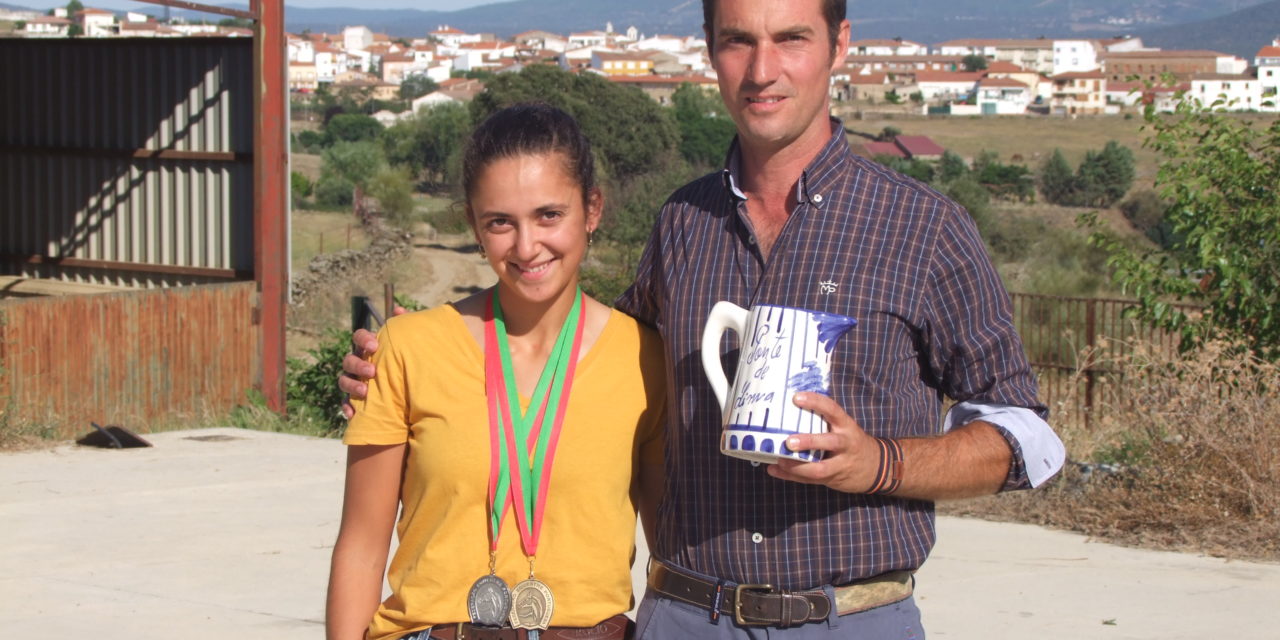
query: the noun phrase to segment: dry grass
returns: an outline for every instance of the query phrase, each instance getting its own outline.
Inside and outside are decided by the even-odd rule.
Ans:
[[[1128,353],[1103,364],[1121,373],[1105,393],[1106,415],[1088,430],[1071,425],[1079,420],[1063,420],[1059,430],[1069,452],[1069,463],[1062,476],[1043,490],[946,505],[944,512],[1036,523],[1076,531],[1108,541],[1145,547],[1198,552],[1229,558],[1280,560],[1280,364],[1257,360],[1232,343],[1216,342],[1182,356],[1136,343]]]

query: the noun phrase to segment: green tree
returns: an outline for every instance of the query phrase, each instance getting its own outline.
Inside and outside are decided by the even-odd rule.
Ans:
[[[294,202],[300,201],[313,194],[313,184],[306,176],[296,171],[292,171],[290,175],[291,191]]]
[[[69,16],[72,20],[78,12],[84,9],[84,5],[78,0],[71,0],[64,6]]]
[[[367,194],[378,201],[379,211],[391,224],[407,230],[413,222],[414,201],[412,195],[412,178],[407,169],[401,168],[384,167],[368,179]]]
[[[988,59],[982,55],[976,54],[970,54],[963,57],[961,61],[962,68],[966,71],[972,72],[982,71],[988,69]]]
[[[680,150],[685,159],[695,165],[707,167],[718,166],[723,162],[729,145],[736,133],[735,124],[723,114],[723,103],[718,96],[706,92],[691,83],[684,83],[673,93],[672,102],[681,139]]]
[[[410,101],[438,90],[438,84],[432,79],[424,74],[412,74],[402,80],[399,91],[400,98],[407,101]]]
[[[345,113],[333,116],[325,126],[326,133],[332,142],[354,142],[364,140],[375,140],[385,128],[378,121],[370,116],[361,114],[349,114]]]
[[[896,91],[896,89],[892,89],[884,94],[885,100],[891,104],[897,105],[902,103],[903,99]]]
[[[388,165],[380,145],[368,140],[356,142],[339,142],[325,150],[322,156],[321,184],[337,177],[363,189],[367,188],[370,179]]]
[[[1056,204],[1070,204],[1075,192],[1075,175],[1060,149],[1055,149],[1050,158],[1045,161],[1040,170],[1038,178],[1040,190],[1046,201]]]
[[[84,35],[84,31],[82,25],[72,23],[68,28],[67,35],[70,37],[78,37]]]
[[[381,139],[388,161],[392,164],[406,167],[414,177],[435,184],[451,183],[458,174],[462,148],[472,128],[470,114],[465,106],[455,103],[445,103],[421,111],[414,117],[396,124],[386,130]]]
[[[892,142],[899,136],[903,134],[902,130],[894,126],[885,126],[876,138],[878,141],[887,142]]]
[[[932,182],[934,175],[934,168],[932,164],[918,159],[911,159],[881,154],[872,158],[877,162],[891,169],[925,183]]]
[[[478,122],[499,109],[522,101],[542,101],[563,109],[576,118],[596,150],[605,174],[613,179],[625,181],[645,173],[661,170],[664,164],[670,162],[679,145],[679,133],[673,117],[637,88],[619,85],[593,74],[571,74],[549,65],[532,65],[517,73],[503,73],[494,78],[470,104],[473,121]]]
[[[957,154],[947,149],[944,153],[939,163],[937,175],[938,179],[944,183],[950,182],[964,177],[969,174],[969,168],[966,162]]]
[[[994,196],[1002,198],[1014,198],[1020,201],[1034,200],[1035,186],[1035,181],[1028,168],[1018,165],[1003,164],[997,161],[990,161],[982,164],[980,171],[975,168],[976,180]]]
[[[1161,157],[1155,183],[1162,197],[1171,203],[1165,217],[1181,241],[1170,251],[1136,250],[1095,231],[1090,240],[1107,250],[1116,282],[1138,299],[1135,315],[1153,325],[1181,332],[1186,347],[1220,331],[1235,336],[1265,358],[1280,359],[1280,188],[1280,119],[1262,124],[1180,102],[1172,116],[1158,114],[1151,104],[1145,110],[1146,127],[1151,133],[1144,143]],[[1207,311],[1191,315],[1172,306],[1170,302],[1205,303]]]
[[[1109,141],[1098,155],[1097,161],[1104,177],[1102,185],[1102,201],[1101,206],[1110,206],[1121,200],[1127,193],[1132,186],[1136,173],[1136,163],[1132,151],[1115,141]]]

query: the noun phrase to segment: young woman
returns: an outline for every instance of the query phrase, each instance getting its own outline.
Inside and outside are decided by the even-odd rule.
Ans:
[[[326,625],[329,639],[524,638],[623,638],[628,624],[621,614],[631,607],[630,569],[638,504],[648,530],[661,484],[664,381],[662,351],[656,333],[580,293],[578,270],[601,218],[603,196],[595,184],[590,146],[571,116],[546,105],[525,104],[498,111],[475,130],[464,158],[463,178],[468,218],[482,252],[500,279],[494,288],[437,308],[392,318],[378,335],[377,376],[343,437],[349,451],[342,521],[331,568]],[[387,558],[393,526],[400,542],[388,570]],[[382,599],[384,569],[392,593]]]

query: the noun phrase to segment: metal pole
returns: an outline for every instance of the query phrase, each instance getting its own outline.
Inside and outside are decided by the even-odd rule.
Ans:
[[[251,0],[250,11],[257,16],[255,27],[254,95],[255,119],[254,131],[255,273],[258,286],[262,361],[261,389],[270,410],[285,414],[285,318],[288,288],[288,248],[286,78],[283,0]]]

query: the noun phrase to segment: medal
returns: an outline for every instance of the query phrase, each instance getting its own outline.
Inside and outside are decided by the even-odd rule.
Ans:
[[[467,602],[468,611],[471,622],[476,625],[491,627],[501,627],[508,617],[509,613],[512,609],[512,594],[505,583],[493,573],[481,577],[473,584],[469,592]]]
[[[468,609],[474,623],[495,626],[479,604],[501,586],[502,595],[490,599],[506,603],[505,618],[512,628],[524,628],[536,640],[539,631],[548,628],[554,605],[550,587],[534,577],[534,563],[550,482],[550,476],[581,346],[583,329],[581,318],[584,295],[578,289],[569,314],[561,329],[535,388],[528,411],[521,412],[503,315],[496,287],[485,312],[486,396],[488,401],[491,450],[489,489],[491,536],[490,574],[477,581],[468,597]],[[530,563],[529,577],[510,590],[494,574],[497,545],[503,519],[508,505],[513,507],[522,544]],[[548,428],[545,420],[548,414],[554,416]]]
[[[542,630],[548,628],[554,604],[550,589],[542,582],[532,577],[518,583],[512,591],[512,606],[510,612],[509,620],[511,627],[519,629]]]

